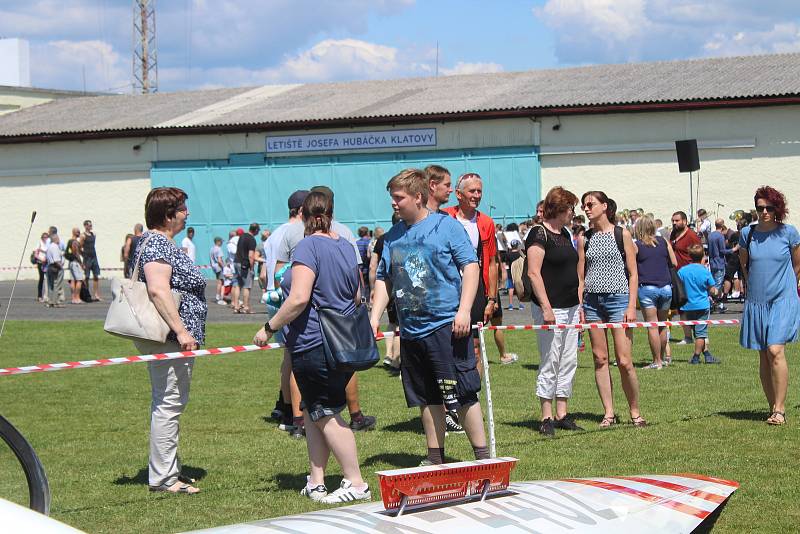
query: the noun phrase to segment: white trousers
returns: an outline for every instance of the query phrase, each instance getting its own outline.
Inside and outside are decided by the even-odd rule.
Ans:
[[[172,485],[177,482],[181,467],[177,452],[179,439],[179,419],[189,401],[189,394],[194,358],[175,360],[163,360],[147,362],[151,385],[151,406],[149,456],[149,486]],[[149,354],[180,351],[180,345],[174,342],[161,343],[139,340],[134,342],[140,354]]]
[[[566,398],[571,397],[573,382],[577,367],[578,329],[565,329],[563,330],[541,330],[537,331],[540,360],[539,372],[537,380],[536,395],[541,399]],[[553,308],[556,324],[577,324],[579,319],[579,305],[569,308]],[[543,324],[543,313],[540,307],[532,303],[532,315],[534,324]]]

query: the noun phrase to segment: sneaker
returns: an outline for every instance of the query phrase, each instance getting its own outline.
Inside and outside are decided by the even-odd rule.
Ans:
[[[361,419],[357,422],[352,420],[351,421],[349,426],[352,431],[365,431],[374,430],[376,423],[376,418],[373,416],[363,415]]]
[[[670,357],[663,357],[662,360],[663,364],[665,367],[671,365],[672,363],[672,358]]]
[[[576,424],[572,418],[566,415],[563,419],[555,419],[554,426],[559,429],[575,431],[583,431],[584,429]]]
[[[278,422],[282,421],[284,413],[282,409],[277,406],[272,410],[270,414],[270,418],[275,421]]]
[[[689,362],[691,364],[700,364],[700,360],[699,355],[695,354],[691,359]]]
[[[539,433],[547,437],[554,437],[555,433],[555,429],[553,421],[551,418],[545,418],[541,423],[539,429]]]
[[[713,356],[710,352],[711,351],[705,351],[704,354],[704,363],[707,364],[721,364],[721,360],[718,359]]]
[[[508,305],[507,310],[511,311],[514,310],[514,306],[512,305]]]
[[[645,367],[646,369],[650,369],[661,370],[663,365],[660,365],[654,362]]]
[[[216,299],[216,304],[224,306],[228,305],[227,304],[223,299],[218,299],[217,301]]]
[[[675,344],[680,345],[689,345],[694,343],[694,341],[690,338],[685,338]]]
[[[418,467],[426,467],[436,465],[432,462],[427,458],[424,458],[419,464]]]
[[[738,299],[740,296],[740,292],[738,291],[732,291],[730,295],[730,298],[734,299]]]
[[[391,366],[386,366],[386,370],[389,375],[393,377],[397,377],[401,375],[401,371],[400,368]]]
[[[518,310],[524,310],[525,308],[525,306],[524,305],[520,303],[518,307]]]
[[[354,488],[349,480],[343,479],[340,484],[340,488],[320,499],[320,502],[327,504],[336,504],[356,501],[361,500],[371,500],[371,494],[368,485],[366,486],[364,490],[358,490]]]
[[[306,435],[304,425],[298,425],[293,428],[289,433],[290,437],[298,440],[305,439]]]
[[[456,412],[446,411],[445,417],[446,435],[450,433],[465,433],[463,427],[459,424],[458,420],[458,416]]]
[[[300,495],[308,498],[313,501],[318,502],[322,501],[328,494],[327,490],[324,484],[319,485],[315,486],[309,486],[310,476],[307,475],[307,484],[300,491]]]

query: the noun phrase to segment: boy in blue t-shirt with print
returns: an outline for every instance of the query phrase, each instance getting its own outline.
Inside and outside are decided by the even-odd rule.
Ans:
[[[709,320],[710,309],[708,295],[716,296],[718,291],[710,271],[701,264],[705,254],[702,245],[697,244],[689,246],[687,252],[693,262],[679,269],[678,274],[685,286],[688,302],[680,308],[686,315],[686,320]],[[700,364],[700,354],[703,353],[705,364],[718,364],[722,362],[713,356],[707,348],[708,328],[707,324],[693,325],[694,337],[694,353],[689,364]]]
[[[470,313],[480,277],[478,260],[468,235],[461,224],[451,217],[429,211],[426,206],[428,183],[425,173],[417,169],[406,169],[391,179],[388,185],[393,207],[402,219],[385,234],[384,246],[377,270],[371,321],[377,335],[381,316],[389,301],[389,294],[393,294],[400,327],[401,351],[401,378],[408,407],[419,407],[427,444],[427,457],[421,465],[444,464],[445,410],[457,412],[477,459],[490,458],[484,431],[482,410],[477,395],[480,390],[480,377],[471,348]]]

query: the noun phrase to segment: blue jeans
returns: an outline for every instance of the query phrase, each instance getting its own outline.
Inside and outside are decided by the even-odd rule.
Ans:
[[[623,322],[625,310],[628,308],[629,297],[629,293],[585,293],[583,304],[586,322]]]
[[[717,270],[712,268],[711,273],[714,280],[715,286],[718,290],[721,290],[725,276],[725,268]]]
[[[669,310],[671,306],[672,296],[672,289],[670,284],[660,287],[652,285],[645,285],[639,286],[638,293],[639,302],[642,309],[647,308],[656,308],[659,310]]]

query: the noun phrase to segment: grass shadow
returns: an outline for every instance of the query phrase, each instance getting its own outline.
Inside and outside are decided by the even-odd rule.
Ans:
[[[112,482],[116,485],[146,485],[149,483],[148,474],[148,467],[141,468],[133,477],[124,474]],[[198,481],[204,479],[208,472],[205,469],[187,465],[183,465],[181,469],[181,474],[184,476]]]
[[[362,467],[367,467],[381,463],[390,465],[396,468],[402,468],[417,467],[423,458],[421,456],[407,453],[384,453],[371,456],[362,461]]]
[[[733,420],[744,421],[764,421],[770,416],[769,412],[764,411],[742,410],[740,411],[726,411],[718,412],[713,415],[719,415]]]
[[[539,364],[522,364],[522,367],[526,369],[538,371],[539,369]]]
[[[420,417],[417,416],[409,420],[393,423],[382,428],[382,430],[393,432],[402,432],[423,433],[424,431]]]

